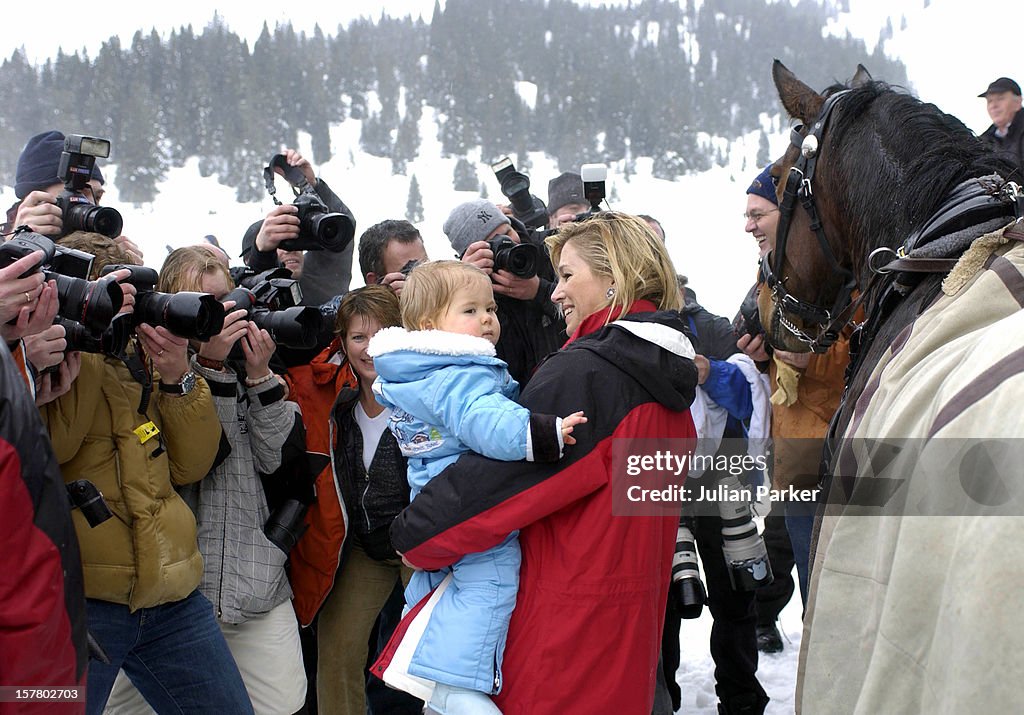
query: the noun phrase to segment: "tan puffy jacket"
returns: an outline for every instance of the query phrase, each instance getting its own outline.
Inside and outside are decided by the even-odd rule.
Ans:
[[[825,354],[812,354],[808,366],[800,374],[796,401],[791,406],[772,404],[772,433],[775,449],[773,479],[773,487],[783,489],[791,485],[798,489],[813,488],[818,485],[824,440],[830,420],[838,407],[843,393],[845,371],[849,361],[849,338],[843,334]],[[770,369],[770,377],[773,388],[777,385],[777,366],[773,360]]]
[[[217,454],[221,431],[209,388],[201,377],[188,395],[178,396],[162,393],[155,386],[146,415],[138,414],[141,388],[121,362],[98,355],[83,354],[81,373],[69,392],[42,410],[65,481],[88,479],[100,490],[115,516],[92,529],[77,509],[72,513],[81,548],[87,597],[128,605],[132,611],[182,599],[198,587],[202,571],[202,558],[198,550],[194,515],[172,487],[198,481],[207,474]],[[152,419],[160,434],[143,442],[134,431]]]

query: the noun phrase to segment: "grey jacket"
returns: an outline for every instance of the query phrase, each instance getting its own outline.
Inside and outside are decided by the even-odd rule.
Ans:
[[[222,372],[204,368],[193,360],[192,369],[205,378],[210,387],[224,435],[217,461],[205,480],[180,489],[180,494],[196,515],[199,547],[205,562],[200,588],[215,606],[218,619],[228,623],[240,623],[252,616],[267,612],[292,596],[285,569],[287,555],[265,537],[263,529],[270,512],[259,473],[269,474],[281,465],[281,447],[294,429],[302,429],[298,404],[284,400],[284,390],[276,379],[248,389],[229,367]]]

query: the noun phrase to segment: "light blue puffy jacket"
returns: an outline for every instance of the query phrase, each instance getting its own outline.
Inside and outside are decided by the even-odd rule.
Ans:
[[[406,331],[401,328],[385,328],[372,337],[369,349],[379,376],[372,386],[378,401],[393,410],[389,425],[408,460],[408,477],[413,499],[432,478],[468,451],[512,462],[533,457],[529,411],[513,401],[518,395],[518,384],[512,379],[504,362],[494,357],[494,347],[482,338],[438,331]],[[453,566],[456,576],[437,604],[409,667],[410,673],[430,680],[493,694],[501,689],[501,664],[510,616],[515,605],[521,556],[516,534],[511,534],[503,543],[487,551],[466,556]],[[430,592],[451,569],[434,572],[416,571],[406,591],[406,602],[413,605]],[[554,435],[535,435],[544,441],[558,440],[557,420]]]

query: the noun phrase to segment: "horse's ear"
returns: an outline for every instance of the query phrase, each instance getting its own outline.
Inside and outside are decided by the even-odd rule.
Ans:
[[[869,72],[862,64],[858,64],[857,69],[850,83],[851,88],[857,88],[865,85],[871,82],[872,78]]]
[[[791,117],[800,119],[807,125],[812,124],[817,117],[823,103],[824,99],[810,87],[801,81],[776,58],[772,66],[772,76],[780,97],[783,106]]]

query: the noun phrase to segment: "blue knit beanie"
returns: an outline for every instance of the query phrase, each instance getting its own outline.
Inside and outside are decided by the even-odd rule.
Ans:
[[[768,165],[753,181],[750,186],[746,191],[747,194],[754,194],[766,199],[778,207],[778,201],[776,191],[776,185],[774,180],[769,173],[772,165]]]
[[[23,199],[33,190],[43,190],[54,184],[64,183],[58,176],[61,154],[64,148],[65,136],[59,131],[52,130],[35,135],[29,139],[17,162],[15,191],[17,198]],[[90,176],[103,184],[104,180],[98,166],[94,165]]]

